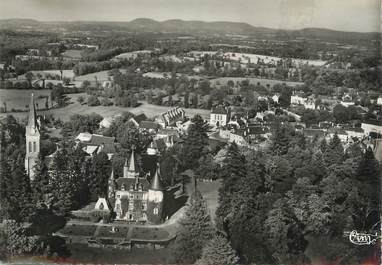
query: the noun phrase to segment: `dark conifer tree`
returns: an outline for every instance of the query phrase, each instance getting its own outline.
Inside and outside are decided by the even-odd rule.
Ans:
[[[107,190],[108,180],[110,176],[111,168],[111,164],[107,156],[103,151],[94,157],[92,162],[91,169],[91,181],[89,184],[89,189],[91,196],[91,201],[96,201],[100,197],[105,197],[107,194]]]
[[[170,262],[174,263],[191,264],[201,257],[203,246],[213,237],[214,231],[210,215],[207,208],[206,203],[198,190],[196,190],[191,199],[191,204],[185,213],[184,218],[180,222],[180,228],[175,241],[171,249],[173,260]]]
[[[380,224],[379,225],[380,217],[379,211],[380,209],[381,179],[381,168],[378,162],[375,158],[373,151],[369,147],[364,154],[360,162],[358,167],[357,178],[358,181],[357,186],[361,197],[364,204],[363,208],[365,212],[361,215],[358,221],[364,226],[363,229],[370,229],[379,230]]]
[[[218,235],[211,240],[206,245],[203,250],[202,257],[194,265],[234,265],[239,264],[239,259],[235,251],[231,246],[229,241],[225,237]]]
[[[334,165],[335,164],[341,164],[344,160],[345,156],[343,147],[341,141],[336,133],[330,141],[326,152],[324,156],[324,158],[326,166]]]
[[[217,220],[217,225],[222,229],[225,221],[232,209],[234,199],[237,198],[237,194],[240,190],[241,181],[243,180],[246,175],[245,162],[245,158],[240,152],[237,145],[234,142],[229,146],[222,171],[222,184],[219,190],[219,205],[216,212]]]
[[[182,159],[186,168],[183,169],[194,169],[198,167],[198,161],[200,157],[207,153],[206,146],[208,146],[208,137],[207,133],[208,129],[208,125],[204,121],[198,114],[191,120],[193,123],[190,127],[188,131],[187,135],[184,140],[183,147],[182,155]]]
[[[9,206],[9,201],[11,190],[11,174],[9,165],[7,160],[5,156],[6,143],[4,130],[1,130],[0,139],[0,222],[4,217],[4,219],[9,217],[9,210],[10,210]]]
[[[287,153],[289,148],[291,145],[291,140],[294,133],[293,129],[286,125],[281,125],[279,124],[276,128],[273,136],[273,140],[272,149],[275,155],[282,155]]]
[[[12,211],[11,218],[20,221],[27,221],[33,211],[32,193],[31,191],[30,180],[25,171],[23,164],[20,163],[20,159],[22,161],[24,160],[19,158],[19,166],[14,168],[11,174],[12,181],[10,197],[10,206],[12,207]]]
[[[46,164],[45,159],[40,153],[39,157],[34,168],[35,172],[35,176],[34,179],[31,184],[33,193],[34,200],[37,202],[45,201],[44,200],[50,191],[51,193],[51,188],[49,180],[49,175],[48,168]]]

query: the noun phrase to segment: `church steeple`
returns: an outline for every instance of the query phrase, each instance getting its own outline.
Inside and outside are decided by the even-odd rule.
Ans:
[[[31,96],[31,100],[29,106],[29,112],[27,128],[28,126],[31,129],[38,129],[37,117],[36,112],[34,99],[34,95],[32,92]]]
[[[28,123],[26,127],[26,147],[25,166],[25,170],[29,177],[33,180],[34,178],[34,166],[36,163],[40,150],[40,136],[39,125],[37,121],[37,117],[36,112],[33,92],[31,95],[31,99],[29,107]]]

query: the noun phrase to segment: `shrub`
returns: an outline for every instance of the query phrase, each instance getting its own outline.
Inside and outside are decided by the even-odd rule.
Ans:
[[[88,99],[88,106],[99,106],[100,104],[100,102],[96,96],[89,96]]]
[[[101,99],[101,105],[104,106],[109,106],[113,105],[113,102],[109,100],[109,99],[104,97],[104,98]]]
[[[111,215],[110,211],[98,210],[94,210],[89,213],[89,217],[92,222],[98,222],[102,219],[104,223],[109,223],[111,220]]]
[[[83,103],[85,99],[84,98],[83,96],[79,96],[77,99],[77,100],[79,103]]]

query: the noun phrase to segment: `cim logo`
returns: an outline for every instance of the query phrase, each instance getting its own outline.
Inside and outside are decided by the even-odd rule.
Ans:
[[[345,233],[346,237],[348,234],[349,241],[354,244],[357,245],[371,245],[375,244],[377,239],[378,239],[378,233],[373,234],[359,233],[355,230],[353,230],[353,231]]]

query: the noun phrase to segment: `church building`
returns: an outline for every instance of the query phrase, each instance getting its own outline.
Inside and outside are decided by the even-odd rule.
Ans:
[[[40,150],[40,128],[37,118],[34,99],[33,92],[31,96],[31,101],[29,106],[29,110],[28,123],[26,127],[26,148],[25,165],[25,169],[27,174],[32,181],[34,178],[34,167],[38,158]]]
[[[161,181],[159,163],[154,176],[150,183],[146,177],[147,176],[140,176],[140,173],[136,164],[134,150],[133,150],[129,160],[126,160],[123,172],[123,177],[116,179],[114,177],[114,170],[111,174],[108,185],[108,200],[112,206],[116,215],[116,220],[120,220],[158,224],[163,221],[163,205],[165,197],[164,190]]]

